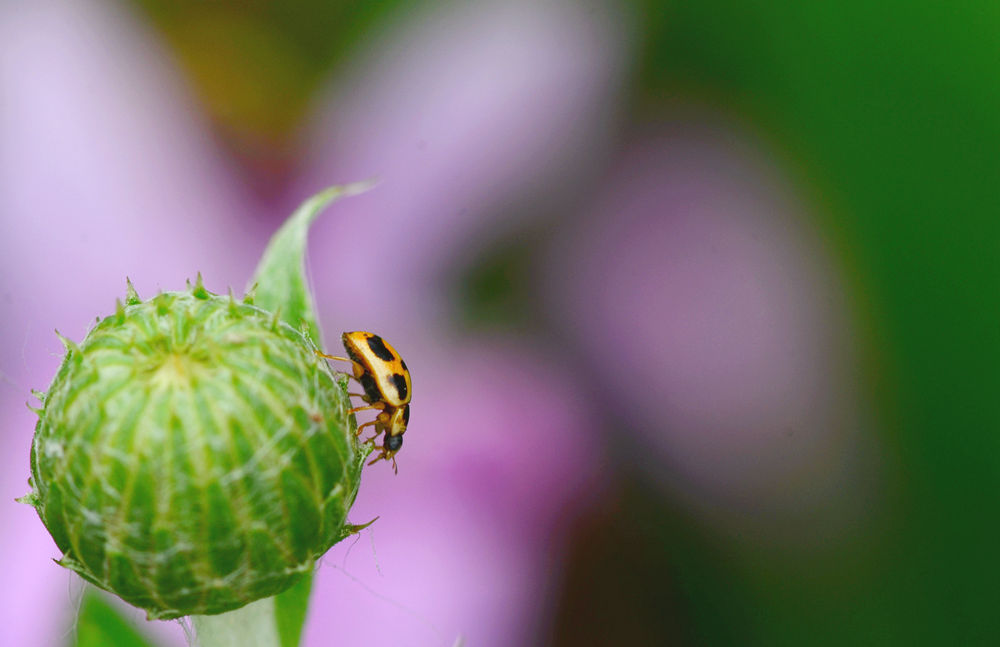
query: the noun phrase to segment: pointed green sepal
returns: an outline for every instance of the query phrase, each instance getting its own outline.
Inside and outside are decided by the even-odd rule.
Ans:
[[[80,561],[73,558],[68,555],[64,554],[62,558],[58,559],[53,558],[54,562],[59,565],[75,572],[86,581],[100,587],[102,586],[95,578],[87,567]]]
[[[192,296],[200,300],[204,300],[213,295],[205,288],[202,274],[198,271],[196,278],[195,284],[191,292]]]
[[[250,305],[254,305],[256,297],[257,287],[258,289],[258,283],[255,282],[247,291],[244,296],[242,300],[244,304]]]
[[[127,291],[125,305],[136,305],[142,302],[134,286],[129,277],[126,277],[127,285]]]
[[[228,294],[227,311],[230,316],[234,316],[238,310],[238,305],[231,286],[228,289]]]
[[[64,336],[57,330],[54,331],[67,352],[68,357],[78,360],[82,359],[82,356],[80,348],[77,343]]]
[[[342,530],[342,535],[341,539],[360,533],[363,530],[375,523],[380,517],[377,516],[368,522],[359,525],[345,524]]]
[[[39,503],[39,499],[34,491],[22,496],[15,499],[15,502],[32,506],[37,508]]]
[[[173,300],[173,298],[168,294],[161,291],[154,299],[157,315],[162,317],[169,313]]]

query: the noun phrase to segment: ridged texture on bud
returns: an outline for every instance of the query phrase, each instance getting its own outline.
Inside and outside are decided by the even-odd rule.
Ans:
[[[314,354],[311,342],[272,313],[206,291],[200,282],[188,293],[164,293],[142,303],[132,289],[125,304],[97,324],[78,345],[66,340],[67,354],[43,401],[32,449],[32,493],[25,499],[33,504],[64,555],[58,562],[158,618],[220,613],[285,590],[333,544],[351,532],[344,519],[357,491],[363,458],[351,432],[344,381]]]

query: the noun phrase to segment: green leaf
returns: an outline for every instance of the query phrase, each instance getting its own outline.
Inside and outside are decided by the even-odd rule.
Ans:
[[[75,647],[106,647],[112,645],[116,647],[156,647],[156,643],[145,637],[114,607],[108,603],[104,596],[88,586],[83,598],[77,621],[75,639],[71,644]]]
[[[323,209],[339,198],[360,194],[374,186],[374,181],[366,181],[327,188],[304,202],[272,238],[261,259],[251,285],[256,284],[254,304],[263,309],[279,312],[282,319],[294,328],[300,329],[304,326],[314,343],[320,344],[321,338],[312,298],[305,272],[304,261],[309,227]]]

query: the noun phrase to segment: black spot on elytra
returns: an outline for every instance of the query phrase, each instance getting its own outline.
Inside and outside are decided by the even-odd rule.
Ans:
[[[369,402],[375,402],[381,400],[382,396],[374,378],[371,374],[366,372],[358,379],[363,388]]]
[[[400,362],[402,367],[404,371],[409,372],[406,363],[400,357]]]
[[[396,373],[391,376],[391,380],[396,388],[400,401],[407,399],[408,391],[404,375]]]
[[[403,441],[402,435],[392,436],[387,434],[384,439],[383,447],[388,451],[395,452],[401,448]]]
[[[367,339],[368,345],[372,352],[380,359],[387,362],[395,359],[395,355],[386,347],[382,338],[376,335],[373,335]]]

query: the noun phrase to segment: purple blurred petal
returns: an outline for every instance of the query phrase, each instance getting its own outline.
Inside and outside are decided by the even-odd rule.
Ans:
[[[590,158],[598,158],[624,59],[621,21],[608,8],[569,2],[454,4],[414,18],[374,43],[371,54],[359,58],[359,69],[320,106],[318,123],[309,133],[310,158],[303,179],[306,192],[330,182],[379,177],[379,188],[346,205],[328,225],[317,227],[313,248],[327,250],[313,260],[321,302],[352,303],[384,327],[401,314],[435,320],[441,307],[440,273],[463,246],[513,224],[508,202],[524,191],[559,182]]]
[[[399,454],[400,475],[394,478],[385,466],[367,472],[356,514],[377,516],[382,508],[390,509],[411,497],[399,497],[400,488],[425,487],[438,493],[420,501],[429,507],[449,500],[464,507],[469,522],[502,525],[537,539],[545,536],[564,514],[570,515],[574,504],[592,495],[602,476],[595,468],[597,460],[592,421],[593,413],[584,396],[545,354],[510,344],[481,342],[473,346],[453,341],[446,345],[426,345],[406,361],[420,369],[414,376],[414,388],[419,390],[419,399],[414,401],[404,451]]]
[[[335,549],[325,558],[319,572],[304,643],[307,647],[334,644],[393,645],[406,644],[451,646],[459,635],[466,638],[466,644],[506,646],[531,643],[529,631],[543,611],[541,594],[546,575],[535,551],[528,551],[502,531],[479,524],[470,524],[459,511],[444,505],[426,506],[399,506],[362,535],[343,566],[346,549]]]
[[[807,511],[817,504],[844,497],[855,477],[859,407],[852,384],[856,378],[850,324],[842,283],[830,255],[808,224],[804,210],[769,165],[730,132],[688,123],[660,136],[649,137],[628,153],[599,195],[585,224],[560,243],[550,259],[552,315],[589,359],[603,386],[620,405],[621,416],[641,442],[638,457],[656,476],[705,507],[720,505],[730,510]]]

